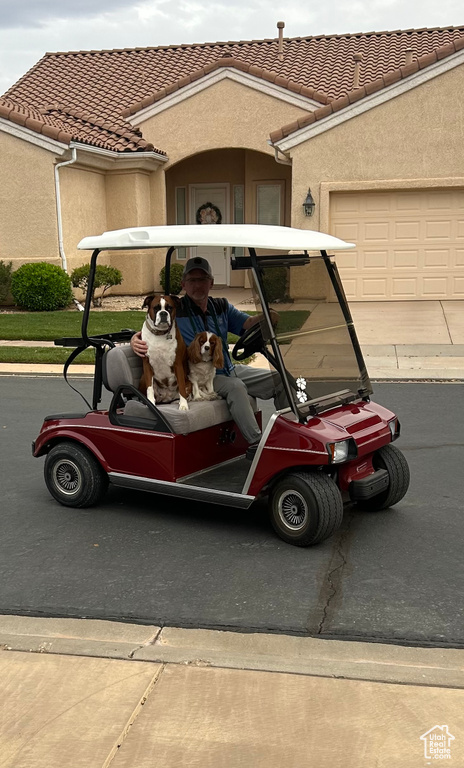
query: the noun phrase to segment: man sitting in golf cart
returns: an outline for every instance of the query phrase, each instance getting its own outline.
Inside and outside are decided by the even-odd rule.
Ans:
[[[176,312],[176,322],[187,346],[192,342],[196,334],[205,330],[211,331],[221,338],[223,346],[225,364],[223,369],[218,371],[214,381],[214,389],[227,403],[232,417],[249,445],[248,455],[252,456],[261,438],[261,432],[252,409],[248,395],[265,399],[273,398],[277,409],[287,408],[287,401],[280,377],[269,370],[253,368],[246,365],[233,365],[228,350],[227,337],[228,331],[240,336],[259,321],[259,317],[250,316],[231,305],[226,298],[213,298],[209,296],[214,280],[210,264],[205,258],[195,257],[187,260],[182,277],[182,287],[185,293]],[[138,356],[144,357],[147,351],[147,345],[141,338],[141,332],[137,332],[131,339],[131,347]]]

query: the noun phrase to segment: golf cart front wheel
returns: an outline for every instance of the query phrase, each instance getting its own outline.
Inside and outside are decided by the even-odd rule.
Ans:
[[[68,441],[55,445],[46,456],[44,471],[45,482],[50,493],[58,502],[65,506],[79,508],[90,507],[99,502],[105,494],[108,483],[108,478],[97,461],[89,451],[78,445]]]
[[[379,494],[369,499],[357,502],[359,508],[365,511],[378,511],[392,506],[400,501],[404,496],[408,490],[410,479],[409,467],[405,458],[401,451],[394,446],[389,444],[379,449],[373,456],[373,465],[375,470],[380,469],[386,470],[388,474],[389,483],[386,489]]]
[[[270,497],[270,513],[272,526],[280,538],[289,543],[298,546],[309,546],[320,542],[331,536],[341,525],[343,517],[343,506],[341,494],[335,482],[328,476],[322,473],[297,472],[287,475],[275,485]]]

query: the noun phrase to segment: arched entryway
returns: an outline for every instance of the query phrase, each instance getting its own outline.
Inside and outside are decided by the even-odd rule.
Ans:
[[[231,148],[203,152],[185,159],[166,171],[167,224],[204,224],[251,223],[290,225],[291,209],[291,167],[276,163],[272,156],[252,150]],[[209,248],[207,256],[212,265],[216,285],[238,286],[243,284],[244,272],[230,272],[228,249],[218,249],[216,254]],[[193,255],[200,255],[197,249],[184,249],[178,253],[177,258],[181,262]]]

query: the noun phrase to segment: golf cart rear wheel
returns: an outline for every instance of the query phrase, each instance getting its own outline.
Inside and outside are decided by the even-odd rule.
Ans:
[[[390,507],[397,503],[403,498],[407,491],[409,486],[410,478],[409,468],[406,460],[402,452],[392,445],[386,445],[378,450],[374,455],[373,460],[373,465],[375,469],[383,469],[387,470],[389,478],[389,484],[387,488],[379,494],[369,499],[358,501],[358,507],[365,511],[376,511]]]
[[[320,542],[331,536],[341,525],[343,517],[343,506],[341,494],[335,482],[328,476],[322,473],[296,472],[287,475],[277,483],[272,491],[270,499],[270,512],[272,526],[281,539],[289,543],[298,546],[309,546]]]
[[[45,462],[44,473],[46,485],[52,496],[64,506],[80,508],[93,506],[99,502],[105,494],[108,484],[108,478],[97,461],[87,449],[71,442],[67,441],[55,445],[47,455]]]

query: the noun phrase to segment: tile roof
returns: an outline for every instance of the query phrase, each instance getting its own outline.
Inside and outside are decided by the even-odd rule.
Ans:
[[[451,54],[464,49],[464,36],[429,53],[426,53],[415,60],[370,82],[363,86],[352,90],[345,95],[333,100],[326,105],[317,109],[305,116],[284,126],[270,134],[271,143],[275,143],[295,132],[335,113],[371,94],[402,80]]]
[[[359,85],[361,90],[377,84],[400,71],[404,77],[411,73],[406,65],[408,48],[414,61],[440,50],[440,55],[453,53],[464,37],[464,27],[454,27],[291,38],[283,38],[283,61],[279,60],[277,39],[211,43],[144,48],[48,53],[8,91],[0,102],[0,116],[23,124],[40,133],[55,129],[64,136],[69,134],[75,140],[121,152],[148,151],[154,148],[145,142],[139,130],[132,127],[124,118],[142,105],[151,104],[230,59],[233,66],[292,90],[300,88],[301,93],[323,104],[322,110],[353,93],[354,86],[354,54],[361,54]]]

